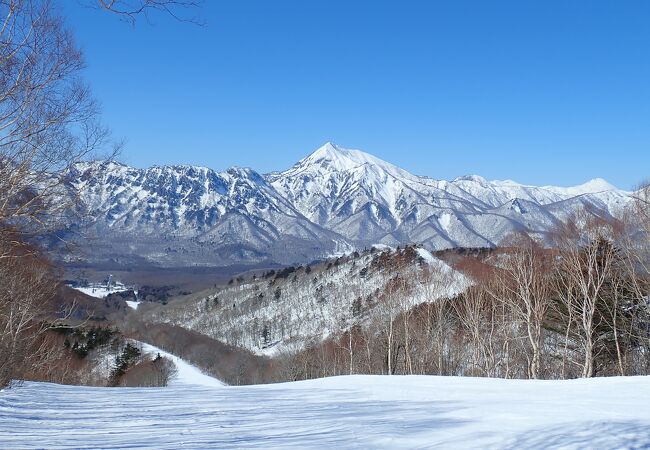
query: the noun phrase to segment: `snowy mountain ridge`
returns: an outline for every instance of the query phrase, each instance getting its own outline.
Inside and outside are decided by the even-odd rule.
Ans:
[[[614,216],[627,201],[628,193],[617,189],[603,180],[596,179],[582,185],[568,188],[527,186],[510,181],[490,181],[475,175],[460,177],[452,181],[438,180],[413,174],[358,150],[348,150],[328,142],[312,154],[284,172],[270,174],[265,177],[274,188],[308,219],[353,241],[394,245],[409,242],[419,242],[432,249],[460,246],[494,246],[509,232],[523,229],[544,232],[582,206]],[[556,212],[554,205],[574,198],[574,205]],[[520,207],[510,208],[513,201],[533,203],[525,212]]]
[[[432,250],[454,247],[477,247],[496,246],[508,233],[526,229],[542,238],[559,223],[581,208],[607,216],[616,216],[629,200],[629,193],[618,189],[600,178],[575,187],[527,186],[510,180],[489,181],[477,175],[463,176],[450,181],[418,176],[362,151],[347,149],[328,142],[287,170],[263,175],[251,169],[235,167],[220,172],[204,167],[184,165],[137,169],[119,163],[102,161],[78,163],[67,173],[70,191],[79,198],[79,211],[84,219],[72,221],[69,230],[81,228],[97,236],[101,258],[109,257],[117,261],[137,257],[158,265],[205,265],[220,266],[238,263],[288,263],[311,261],[334,253],[377,244],[396,245],[417,242]]]
[[[290,267],[277,271],[271,271],[261,276],[229,283],[226,287],[216,288],[160,309],[152,309],[141,316],[149,323],[167,323],[189,329],[237,347],[245,348],[257,354],[271,356],[303,350],[309,343],[318,342],[361,324],[375,330],[381,327],[383,315],[397,316],[401,311],[438,298],[451,298],[466,289],[472,283],[467,277],[424,249],[407,246],[399,250],[373,248],[363,252],[341,257],[309,266]],[[393,284],[398,274],[403,280],[402,290],[410,292],[408,296],[396,296]]]

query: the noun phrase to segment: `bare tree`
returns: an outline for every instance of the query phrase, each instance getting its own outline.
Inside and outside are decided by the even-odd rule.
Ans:
[[[107,142],[108,130],[99,124],[97,105],[80,75],[84,65],[81,53],[76,46],[72,35],[65,29],[61,17],[57,16],[48,0],[0,0],[0,227],[16,226],[22,231],[38,232],[69,206],[64,190],[65,178],[57,174]]]
[[[81,75],[84,64],[82,55],[51,0],[0,0],[0,386],[48,361],[48,342],[44,337],[58,314],[50,310],[57,288],[56,277],[48,263],[36,257],[36,247],[29,245],[27,237],[41,235],[56,227],[56,222],[67,214],[77,200],[67,189],[68,177],[75,173],[69,169],[76,163],[94,154],[109,143],[109,131],[99,122],[99,109]],[[198,2],[163,0],[123,1],[95,0],[107,11],[132,18],[151,9],[162,10],[176,17],[175,9],[196,6]],[[118,144],[108,151],[112,157],[119,148]]]
[[[119,386],[140,387],[166,387],[177,375],[178,371],[173,361],[158,354],[154,359],[148,357],[144,357],[127,370],[120,378],[118,384]]]
[[[472,375],[495,376],[496,358],[493,342],[496,329],[496,324],[494,320],[494,301],[483,283],[476,283],[470,287],[457,299],[452,304],[463,330],[469,338],[469,345],[471,349],[471,357],[470,366]]]
[[[109,131],[99,122],[99,108],[88,87],[81,77],[84,61],[71,33],[66,29],[51,0],[0,0],[0,231],[11,224],[26,233],[41,233],[44,227],[51,224],[72,206],[74,199],[66,189],[65,169],[101,148],[111,157],[118,151],[120,144],[108,149]],[[92,0],[93,4],[101,9],[133,21],[139,15],[146,15],[151,11],[162,11],[180,20],[186,20],[179,11],[196,9],[201,2],[186,0]]]
[[[615,319],[622,320],[625,328],[622,330],[628,341],[637,343],[642,350],[637,356],[636,367],[642,365],[645,358],[645,368],[650,367],[650,327],[646,324],[650,323],[650,184],[646,181],[632,195],[632,200],[623,219],[625,230],[622,234],[620,261],[617,267],[614,294],[623,293],[623,315],[617,311],[611,311],[617,315],[612,317],[612,322]],[[621,345],[621,349],[617,347],[617,353],[619,357],[619,371],[624,364],[620,353],[630,345]],[[634,373],[646,373],[642,370]]]
[[[45,337],[46,333],[61,320],[67,319],[68,312],[55,310],[52,302],[58,287],[53,269],[47,262],[32,255],[24,247],[3,250],[5,254],[12,254],[21,259],[19,265],[11,258],[0,259],[0,388],[6,385],[13,379],[23,378],[40,369],[51,362],[53,349]],[[10,245],[0,241],[0,247]],[[23,255],[15,254],[22,251]]]
[[[556,243],[559,251],[556,278],[559,283],[558,292],[567,313],[567,327],[576,326],[576,338],[583,354],[581,377],[592,377],[595,372],[595,358],[597,354],[598,337],[596,332],[603,318],[599,313],[605,293],[605,284],[610,276],[616,249],[612,243],[614,235],[614,228],[612,223],[597,217],[584,214],[569,221],[556,236]]]
[[[540,377],[540,373],[543,342],[543,327],[547,318],[547,314],[552,302],[551,296],[552,290],[551,269],[552,259],[549,252],[527,235],[512,236],[507,243],[507,248],[502,255],[498,269],[495,273],[497,291],[491,291],[494,298],[506,302],[508,308],[512,310],[515,319],[524,325],[532,353],[529,361],[528,372],[529,377],[536,379]]]
[[[647,281],[650,276],[650,182],[645,182],[633,193],[631,205],[625,217],[625,223],[627,227],[625,235],[627,239],[625,246],[629,251],[627,255],[634,265],[640,280]],[[647,294],[647,286],[642,288]]]
[[[387,289],[386,297],[379,302],[378,308],[382,329],[382,333],[385,343],[385,358],[387,374],[391,376],[394,372],[395,360],[395,321],[397,313],[396,303],[398,292],[397,284],[391,281]]]
[[[442,298],[448,287],[454,283],[454,279],[457,275],[450,270],[446,271],[439,265],[428,265],[417,275],[423,297],[424,303],[415,314],[416,321],[414,337],[418,344],[418,357],[419,373],[435,373],[442,376],[445,372],[445,356],[453,326],[449,302],[447,298]]]

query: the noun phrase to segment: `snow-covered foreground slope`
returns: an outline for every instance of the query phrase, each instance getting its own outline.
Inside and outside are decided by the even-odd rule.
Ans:
[[[420,376],[346,376],[302,382],[244,387],[209,387],[178,384],[167,388],[91,388],[28,382],[21,387],[0,392],[0,448],[220,448],[551,448],[649,448],[650,441],[650,377],[607,378],[565,381],[528,381]]]

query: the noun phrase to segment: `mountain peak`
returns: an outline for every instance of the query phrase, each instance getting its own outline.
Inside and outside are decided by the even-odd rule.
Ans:
[[[370,162],[377,162],[386,163],[371,155],[358,150],[348,149],[337,145],[331,142],[328,142],[316,150],[306,158],[301,161],[312,163],[326,162],[333,163],[337,169],[346,169],[353,168],[359,165]]]
[[[339,152],[345,152],[345,149],[330,141],[328,141],[323,145],[313,152],[312,154],[327,155],[337,154]]]
[[[585,206],[598,208],[614,217],[629,200],[627,192],[616,190],[603,179],[595,179],[576,187],[534,187],[507,181],[488,181],[476,175],[461,177],[451,182],[416,176],[363,151],[350,149],[328,142],[284,172],[261,175],[251,169],[234,167],[222,172],[191,166],[175,166],[140,169],[109,162],[83,162],[71,168],[65,180],[67,192],[79,199],[79,210],[84,216],[71,216],[66,225],[72,233],[82,224],[93,234],[101,237],[102,250],[93,253],[92,259],[103,265],[108,257],[143,258],[158,265],[267,263],[292,264],[321,257],[345,249],[381,243],[394,246],[418,241],[431,249],[495,246],[511,231],[529,230],[542,239],[574,211]]]
[[[71,167],[82,172],[88,170],[112,170],[125,168],[129,167],[124,164],[120,162],[113,160],[92,160],[88,161],[81,161],[75,162]]]
[[[546,186],[543,188],[556,192],[560,192],[574,196],[586,194],[594,194],[611,191],[619,191],[618,188],[601,178],[595,178],[585,183],[575,186],[564,188],[552,186]]]
[[[454,182],[468,181],[475,182],[481,184],[488,184],[488,182],[484,177],[477,175],[466,175],[455,178],[453,181]]]
[[[581,185],[575,187],[581,189],[588,193],[592,193],[606,191],[617,190],[617,188],[602,178],[595,178]]]
[[[308,168],[316,168],[320,171],[333,172],[347,172],[363,166],[373,167],[399,178],[411,178],[414,176],[402,169],[394,165],[363,151],[354,149],[348,149],[331,142],[327,142],[308,156],[299,161],[289,172],[302,171]]]
[[[258,184],[265,184],[266,182],[262,176],[257,172],[251,168],[245,167],[232,166],[225,171],[220,173],[221,176],[236,179],[246,179],[251,180]]]

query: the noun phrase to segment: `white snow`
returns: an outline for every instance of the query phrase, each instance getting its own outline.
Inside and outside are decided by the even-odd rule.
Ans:
[[[137,341],[144,353],[150,354],[153,356],[160,355],[171,360],[177,368],[177,376],[169,383],[169,386],[182,386],[191,385],[209,387],[222,387],[226,385],[219,380],[203,373],[200,369],[180,358],[153,345]]]
[[[444,231],[448,232],[450,228],[452,217],[451,213],[445,212],[443,213],[442,213],[438,219],[438,221]]]
[[[127,306],[128,306],[133,309],[136,310],[138,309],[139,304],[143,303],[139,301],[133,301],[127,300],[126,302]]]
[[[571,187],[561,188],[563,187],[546,186],[543,188],[556,192],[571,196],[575,196],[585,194],[592,194],[610,191],[616,191],[618,188],[601,178],[595,178],[583,184]]]
[[[628,377],[562,381],[532,381],[422,376],[345,376],[301,382],[241,387],[209,387],[178,384],[168,388],[95,388],[32,383],[0,392],[0,448],[147,448],[166,449],[189,448],[253,448],[276,449],[299,448],[390,448],[534,449],[543,448],[649,448],[650,442],[650,377]]]
[[[85,294],[97,298],[104,298],[112,293],[122,292],[128,290],[129,288],[123,285],[119,284],[108,286],[104,284],[94,284],[89,286],[83,287],[79,287],[69,286],[74,289],[84,293]]]
[[[437,263],[439,260],[432,255],[429,251],[423,248],[420,248],[416,249],[417,253],[426,263],[431,264]]]

